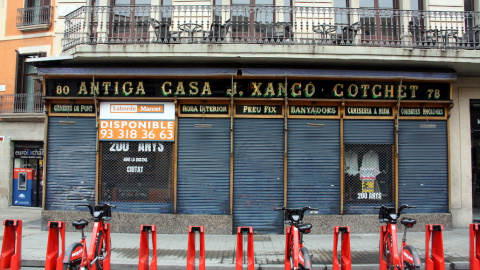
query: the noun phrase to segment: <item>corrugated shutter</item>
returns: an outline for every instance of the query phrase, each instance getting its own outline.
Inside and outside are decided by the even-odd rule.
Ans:
[[[344,120],[344,144],[394,144],[394,122],[390,120]]]
[[[442,212],[448,212],[448,169],[447,126],[446,121],[399,121],[399,204],[408,204],[418,207],[415,209],[410,209],[409,212],[433,213]]]
[[[204,124],[211,124],[212,128],[202,128],[194,127],[194,124],[202,124],[202,119],[196,118],[179,118],[178,135],[178,164],[177,197],[177,209],[178,213],[198,214],[229,214],[230,202],[230,119],[214,119],[208,118],[204,120]]]
[[[320,209],[318,213],[325,214],[339,214],[340,210],[340,131],[339,120],[317,120],[316,122],[325,126],[321,127],[306,126],[312,120],[296,119],[288,119],[288,197],[287,201],[289,207],[296,207],[311,206]]]
[[[395,138],[394,133],[394,120],[344,120],[344,144],[375,144],[382,145],[389,144],[394,145]],[[375,214],[379,211],[373,209],[376,205],[371,203],[367,204],[357,203],[354,204],[344,203],[344,214]],[[385,203],[381,203],[384,205],[394,206],[394,202],[392,197],[392,203],[389,204]]]
[[[274,208],[283,207],[284,163],[284,119],[235,119],[234,126],[234,211],[233,223],[235,228],[239,226],[253,226],[256,233],[283,233],[283,213],[274,210]]]
[[[61,125],[58,121],[66,121],[67,117],[49,117],[47,145],[46,179],[46,209],[51,210],[77,210],[73,205],[80,204],[94,204],[95,194],[96,143],[96,133],[95,118],[75,117],[69,117],[67,121],[75,121],[75,125]]]

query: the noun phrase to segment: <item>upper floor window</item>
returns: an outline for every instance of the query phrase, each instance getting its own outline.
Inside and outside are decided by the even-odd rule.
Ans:
[[[115,0],[113,3],[113,11],[110,15],[110,20],[112,22],[110,31],[112,31],[112,37],[123,37],[146,38],[148,37],[150,23],[149,22],[151,15],[150,4],[151,6],[151,0]]]
[[[33,31],[48,30],[51,25],[51,14],[52,8],[49,0],[26,0],[25,3],[24,8],[17,10],[17,28],[22,31]]]
[[[45,57],[47,53],[28,54],[17,54],[17,64],[16,79],[14,112],[40,112],[43,110],[42,99],[42,83],[38,75],[36,67],[26,61],[27,59],[32,58]]]

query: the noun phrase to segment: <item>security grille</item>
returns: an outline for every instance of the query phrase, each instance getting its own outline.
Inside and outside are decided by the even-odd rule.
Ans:
[[[157,203],[173,203],[173,188],[174,170],[173,166],[174,156],[174,142],[137,142],[133,141],[125,142],[104,142],[101,142],[101,159],[99,200],[107,202]]]
[[[395,170],[394,147],[390,144],[345,144],[344,162],[344,200],[345,204],[386,204],[394,202],[395,188]]]

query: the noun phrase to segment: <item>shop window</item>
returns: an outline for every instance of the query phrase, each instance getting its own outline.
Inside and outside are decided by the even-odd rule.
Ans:
[[[394,154],[393,145],[389,144],[345,144],[344,162],[344,200],[345,204],[386,204],[394,202],[395,186],[395,177]]]
[[[125,142],[109,142],[103,141],[101,144],[101,158],[100,181],[99,200],[106,202],[145,203],[158,204],[173,204],[173,179],[174,171],[173,166],[174,142],[149,142],[143,141],[137,142],[133,141]]]

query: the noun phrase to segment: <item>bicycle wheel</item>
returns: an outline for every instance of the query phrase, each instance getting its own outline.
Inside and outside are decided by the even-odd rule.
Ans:
[[[102,232],[101,230],[98,234],[97,241],[95,245],[95,260],[96,258],[95,265],[97,270],[103,270],[103,263],[106,256],[108,255],[105,249],[106,248],[105,237]]]
[[[79,263],[77,264],[64,263],[63,270],[78,270],[80,269],[80,265]]]
[[[404,259],[404,270],[417,270],[421,269],[421,262],[419,254],[413,246],[408,245],[404,247],[403,255]]]
[[[65,256],[64,257],[69,259],[63,261],[63,270],[79,270],[80,268],[81,261],[83,249],[83,245],[79,242],[77,242],[70,245],[65,252]]]
[[[310,256],[307,248],[306,247],[302,247],[300,250],[300,256],[304,257],[303,258],[303,262],[299,262],[299,268],[302,269],[308,270],[312,269],[312,266]]]

